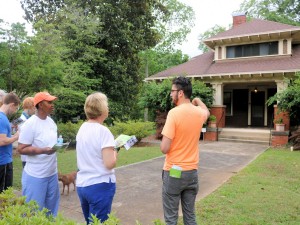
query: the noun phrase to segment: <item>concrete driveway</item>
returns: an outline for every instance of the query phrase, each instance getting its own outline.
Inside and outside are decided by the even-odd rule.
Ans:
[[[161,175],[164,157],[158,158],[135,164],[118,168],[116,169],[117,183],[117,191],[113,203],[113,211],[120,220],[122,225],[135,225],[137,220],[143,225],[152,225],[154,220],[159,219],[163,221],[163,215],[161,195],[161,185],[162,187]],[[246,166],[269,147],[265,145],[247,143],[225,142],[200,142],[200,164],[199,171],[200,187],[197,199],[201,199],[214,191],[230,178]],[[71,190],[69,195],[61,196],[60,211],[65,216],[78,222],[84,222],[79,201],[76,193]]]

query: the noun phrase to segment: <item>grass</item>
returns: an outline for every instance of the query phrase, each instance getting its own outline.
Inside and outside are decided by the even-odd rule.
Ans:
[[[158,146],[151,146],[149,147],[132,147],[127,151],[124,147],[119,151],[118,156],[117,167],[118,167],[135,163],[158,157],[163,155],[160,150]],[[58,171],[64,174],[77,170],[76,159],[76,152],[73,148],[72,150],[68,150],[63,152],[58,152],[57,155],[58,167]],[[15,155],[13,160],[14,172],[14,182],[13,187],[16,189],[21,190],[22,163],[19,155]]]
[[[196,203],[196,207],[198,224],[242,224],[265,224],[263,225],[272,224],[300,224],[300,152],[292,152],[285,150],[272,149],[265,152],[253,162],[243,170],[233,177],[220,188],[205,198]]]
[[[270,224],[283,224],[296,225],[300,224],[300,152],[296,151],[292,152],[287,150],[271,149],[265,152],[261,155],[253,162],[214,192],[203,199],[196,203],[197,219],[197,224],[211,224],[216,225],[220,224],[249,225],[262,224],[266,225]],[[135,147],[127,151],[122,149],[118,156],[118,167],[160,156],[162,155],[157,145],[153,147]],[[61,172],[65,173],[76,170],[76,156],[75,151],[67,151],[63,153],[58,153],[58,167]],[[17,178],[20,180],[21,163],[18,156],[14,162],[14,172],[15,188],[20,188]],[[181,218],[179,224],[183,224]]]

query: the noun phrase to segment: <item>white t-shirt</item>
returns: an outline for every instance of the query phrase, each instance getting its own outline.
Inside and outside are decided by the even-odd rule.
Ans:
[[[21,130],[21,128],[23,124],[27,119],[25,116],[26,115],[21,114],[20,119],[22,119],[23,122],[18,125],[18,130]],[[22,162],[26,162],[26,155],[21,155],[21,160]]]
[[[32,115],[29,119],[25,121],[21,128],[18,142],[24,144],[30,144],[33,146],[42,148],[45,147],[52,147],[56,144],[57,140],[57,127],[54,121],[48,116],[44,121],[35,115]],[[49,155],[45,154],[33,155],[26,155],[26,164],[24,168],[25,172],[31,176],[39,178],[49,177],[57,173],[57,160],[56,153]]]
[[[77,176],[76,185],[79,187],[84,187],[100,183],[109,183],[110,181],[114,183],[116,182],[116,179],[113,168],[112,170],[107,169],[104,165],[102,157],[102,149],[108,147],[114,147],[115,145],[114,137],[108,128],[98,123],[94,123],[84,122],[78,132],[76,138],[77,165],[79,170]]]

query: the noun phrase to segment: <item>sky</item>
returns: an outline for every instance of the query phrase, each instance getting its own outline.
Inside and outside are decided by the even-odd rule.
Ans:
[[[232,21],[232,13],[240,8],[240,4],[245,0],[178,0],[181,2],[192,7],[195,12],[196,19],[194,23],[196,24],[192,29],[191,33],[187,36],[187,40],[180,46],[177,47],[182,50],[183,53],[193,57],[201,54],[201,52],[198,48],[199,45],[198,36],[206,31],[216,25],[224,26],[228,28]],[[20,22],[23,23],[27,23],[23,18],[24,13],[18,0],[0,0],[0,18],[7,22],[12,23]],[[30,30],[30,25],[27,25],[28,30]]]

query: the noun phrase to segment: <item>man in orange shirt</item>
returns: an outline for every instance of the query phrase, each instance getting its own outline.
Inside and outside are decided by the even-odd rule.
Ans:
[[[195,208],[194,210],[196,196],[199,188],[198,183],[198,174],[197,172],[199,160],[199,140],[202,127],[210,114],[205,104],[198,98],[194,98],[191,103],[190,99],[192,94],[192,86],[190,80],[185,77],[177,77],[172,82],[171,96],[173,103],[177,106],[169,111],[165,125],[162,132],[163,138],[160,146],[161,150],[166,156],[163,171],[163,185],[162,192],[164,215],[165,221],[167,225],[177,225],[179,202],[181,200],[184,224],[187,225],[196,225]]]

